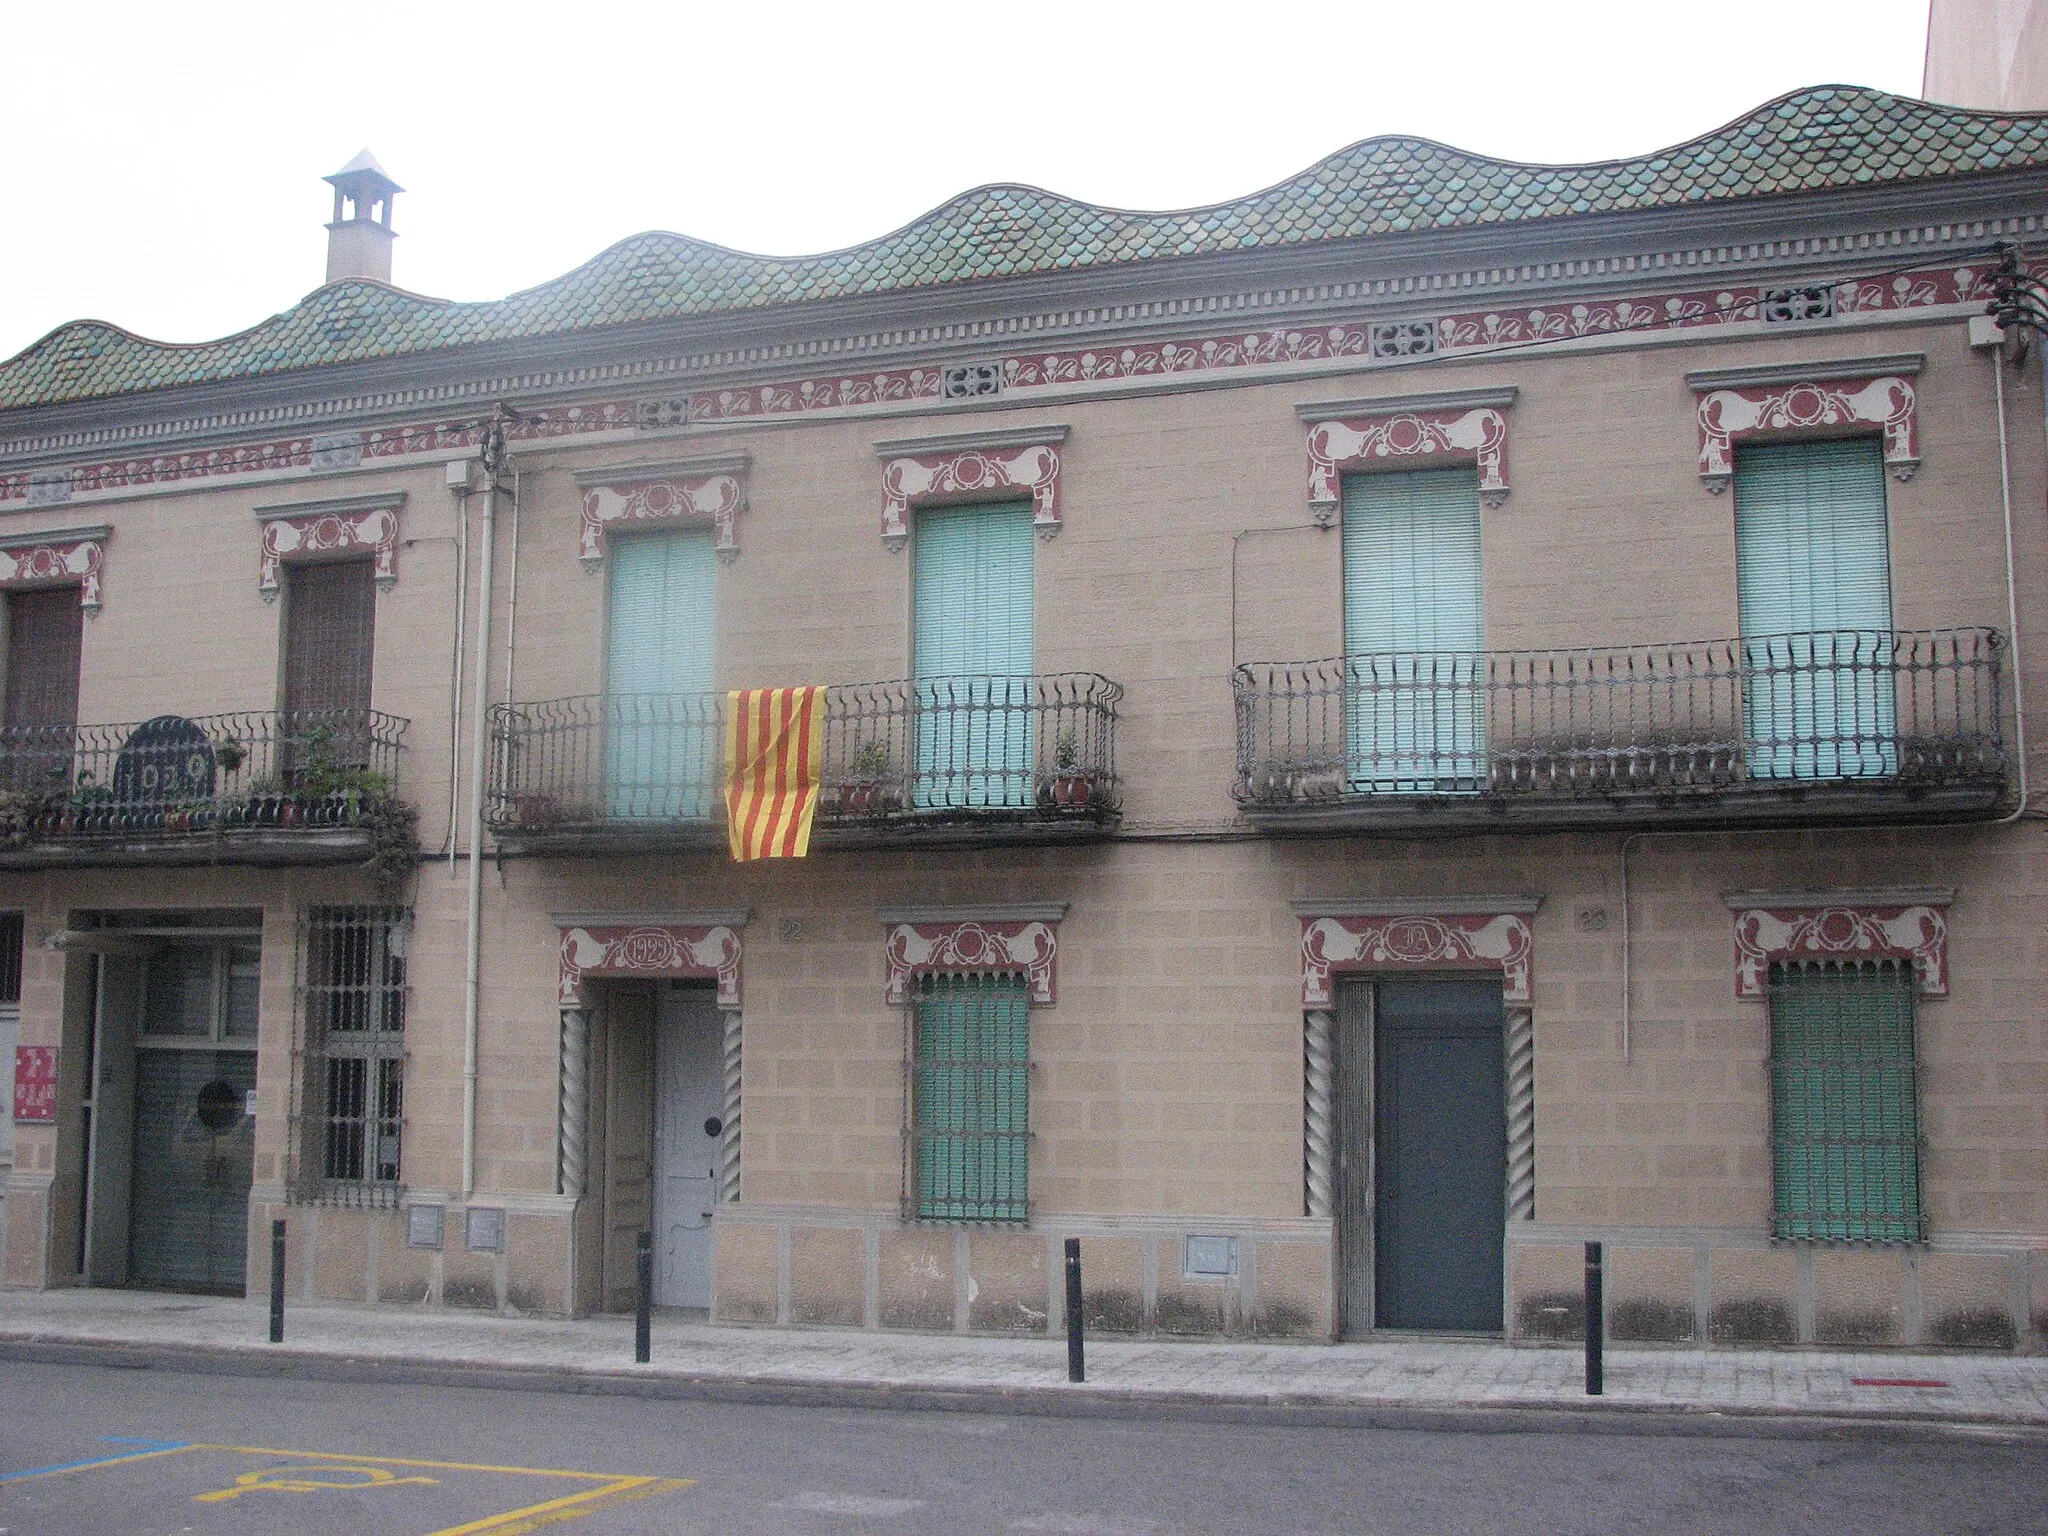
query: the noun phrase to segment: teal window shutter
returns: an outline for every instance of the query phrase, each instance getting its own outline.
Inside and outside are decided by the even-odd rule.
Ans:
[[[706,818],[714,813],[723,747],[714,668],[716,561],[711,534],[691,532],[619,537],[611,543],[605,715],[605,799],[609,819],[671,821]]]
[[[1033,726],[1035,544],[1031,505],[1024,502],[920,512],[917,519],[913,597],[917,760],[911,803],[922,808],[1031,806],[1035,800]]]
[[[1914,1242],[1925,1237],[1921,1201],[1913,971],[1907,963],[1839,966],[1773,966],[1770,981],[1772,1116],[1774,1177],[1774,1236],[1784,1239]]]
[[[1359,791],[1427,793],[1474,792],[1484,785],[1484,646],[1480,506],[1476,467],[1345,476],[1343,515],[1344,603],[1347,662],[1347,749],[1349,787]]]
[[[1739,599],[1749,771],[1758,778],[1819,780],[1893,775],[1898,771],[1897,708],[1884,470],[1880,439],[1864,438],[1748,446],[1738,449],[1734,484]]]
[[[1028,1217],[1029,1016],[1025,977],[1016,974],[928,976],[921,978],[916,1002],[913,1119],[916,1215],[921,1220],[1023,1223]]]

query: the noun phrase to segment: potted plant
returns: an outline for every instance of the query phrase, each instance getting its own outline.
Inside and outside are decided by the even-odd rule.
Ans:
[[[218,743],[214,748],[214,755],[217,765],[224,772],[233,773],[246,761],[247,750],[243,744],[231,738]]]
[[[874,815],[888,808],[888,796],[884,781],[890,770],[890,754],[887,742],[880,739],[866,739],[857,744],[849,762],[849,780],[840,792],[840,808],[847,815]]]
[[[1095,785],[1095,775],[1079,766],[1078,738],[1073,728],[1064,728],[1057,734],[1055,752],[1055,771],[1051,782],[1052,798],[1055,805],[1061,808],[1086,807],[1092,801]]]

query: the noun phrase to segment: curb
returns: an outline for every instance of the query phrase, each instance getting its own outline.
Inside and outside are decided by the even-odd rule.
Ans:
[[[1477,1403],[1450,1399],[1366,1399],[1300,1394],[1229,1394],[1061,1384],[1021,1387],[923,1384],[585,1366],[531,1365],[332,1352],[268,1345],[188,1345],[0,1332],[0,1361],[300,1380],[455,1387],[800,1407],[857,1408],[1087,1418],[1161,1419],[1254,1425],[1371,1428],[1415,1431],[1937,1441],[1967,1439],[2048,1445],[2048,1421],[2016,1415],[1873,1408],[1796,1409],[1593,1400],[1565,1403],[1552,1399],[1520,1398]]]

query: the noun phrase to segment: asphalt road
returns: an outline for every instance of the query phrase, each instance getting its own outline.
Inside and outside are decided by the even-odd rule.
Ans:
[[[1957,1536],[2048,1532],[2048,1444],[1984,1429],[1910,1438],[1801,1439],[1768,1430],[1736,1437],[1562,1431],[1540,1416],[1509,1432],[1256,1426],[1145,1419],[1083,1419],[766,1406],[0,1363],[0,1536],[171,1536],[175,1533],[345,1533],[351,1536],[516,1536],[568,1519],[579,1536],[637,1533],[1066,1533],[1070,1536],[1318,1533],[1685,1533]]]

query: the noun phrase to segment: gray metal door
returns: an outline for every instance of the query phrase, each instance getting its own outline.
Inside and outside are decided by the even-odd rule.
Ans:
[[[245,1287],[248,1199],[253,1159],[253,1121],[244,1113],[248,1094],[255,1088],[256,1054],[244,1051],[145,1050],[138,1053],[133,1175],[130,1214],[130,1282],[148,1288],[241,1294]]]
[[[711,1301],[712,1221],[716,1204],[722,1125],[722,1019],[707,988],[664,986],[657,1004],[657,1095],[654,1197],[656,1244],[655,1303],[664,1306],[705,1308]]]
[[[1498,1333],[1502,1329],[1505,1201],[1504,1014],[1500,981],[1490,978],[1384,979],[1377,983],[1373,1019],[1375,1182],[1374,1249],[1376,1327]]]

